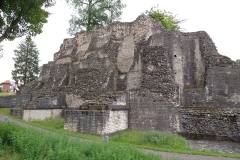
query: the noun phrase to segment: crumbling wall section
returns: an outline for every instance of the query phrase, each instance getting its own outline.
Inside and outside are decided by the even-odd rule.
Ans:
[[[141,55],[143,63],[142,72],[142,74],[143,72],[141,89],[142,89],[152,93],[150,94],[155,94],[155,96],[151,96],[161,101],[170,101],[174,102],[178,99],[177,85],[176,85],[172,75],[172,71],[170,67],[168,57],[164,48],[156,46],[152,46],[154,47],[144,47],[144,49]]]

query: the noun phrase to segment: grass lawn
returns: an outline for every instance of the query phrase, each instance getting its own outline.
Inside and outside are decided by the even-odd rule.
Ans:
[[[0,98],[2,96],[8,96],[15,95],[15,93],[3,92],[1,92],[0,94]]]
[[[19,158],[16,160],[23,160],[27,159],[32,160],[40,160],[44,159],[57,160],[75,160],[79,159],[94,160],[136,160],[163,160],[162,156],[158,156],[151,154],[145,154],[133,147],[124,145],[120,145],[115,143],[110,143],[91,141],[93,142],[85,142],[71,139],[67,136],[59,134],[53,134],[39,131],[19,126],[11,122],[7,124],[0,122],[0,157],[6,157],[3,159],[15,159],[16,155]]]
[[[153,131],[144,132],[138,131],[124,131],[120,132],[114,136],[111,136],[110,139],[111,143],[121,144],[122,145],[131,146],[137,148],[142,148],[155,150],[168,152],[172,152],[188,154],[216,156],[234,158],[240,158],[240,154],[220,153],[220,152],[204,150],[203,151],[197,150],[189,149],[186,144],[186,140],[182,137],[168,133],[165,133]],[[64,130],[64,118],[49,119],[41,121],[26,121],[10,116],[10,109],[0,109],[0,113],[28,124],[51,131],[59,133],[64,135],[82,138],[102,142],[104,137],[101,137],[72,132],[70,131]]]

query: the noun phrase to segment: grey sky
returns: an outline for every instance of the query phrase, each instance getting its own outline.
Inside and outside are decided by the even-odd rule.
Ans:
[[[135,20],[143,11],[148,10],[152,7],[158,4],[160,9],[172,12],[173,14],[177,14],[177,19],[186,19],[187,21],[181,25],[184,28],[189,32],[202,31],[206,31],[210,36],[214,42],[220,54],[228,56],[233,60],[240,59],[239,39],[240,35],[240,24],[239,20],[240,10],[238,4],[240,0],[168,0],[122,0],[127,6],[123,11],[121,21],[128,22]],[[70,37],[67,33],[68,23],[69,17],[70,19],[71,10],[64,0],[57,0],[56,6],[52,7],[49,11],[53,14],[48,18],[48,23],[44,25],[43,32],[42,34],[35,37],[34,40],[40,53],[40,66],[53,60],[54,53],[57,52],[64,39]],[[12,58],[14,55],[13,51],[23,38],[19,38],[11,42],[4,42],[4,57],[0,59],[0,82],[7,80],[11,80],[11,70],[13,70],[14,64]]]

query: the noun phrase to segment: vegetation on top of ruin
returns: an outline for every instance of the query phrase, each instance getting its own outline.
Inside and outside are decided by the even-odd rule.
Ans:
[[[181,28],[181,26],[180,25],[185,22],[186,22],[186,19],[181,20],[176,18],[177,15],[172,15],[174,14],[168,11],[162,10],[161,11],[158,7],[158,4],[156,7],[152,7],[150,10],[146,10],[143,14],[150,16],[152,18],[157,20],[161,22],[164,27],[168,30],[176,30],[181,31],[186,29]]]
[[[110,136],[110,141],[113,145],[126,147],[129,146],[137,148],[142,148],[161,151],[180,153],[187,154],[203,155],[225,157],[236,158],[240,158],[240,154],[220,153],[220,152],[204,150],[203,151],[190,149],[186,145],[186,140],[180,136],[168,133],[163,133],[155,131],[142,132],[140,131],[122,131],[114,136]],[[14,117],[10,115],[10,109],[0,109],[0,114],[5,115],[17,120],[40,128],[58,133],[62,135],[81,138],[92,140],[99,142],[103,142],[103,138],[101,137],[90,135],[79,133],[72,132],[64,129],[64,118],[48,119],[40,121],[25,121],[21,119]],[[17,152],[14,153],[17,154]],[[28,142],[31,143],[33,142]]]
[[[240,66],[240,59],[237,59],[236,61]]]
[[[110,25],[114,20],[118,20],[120,17],[122,13],[122,9],[126,7],[127,6],[121,2],[123,1],[119,0],[114,0],[116,1],[108,0],[66,0],[75,10],[75,14],[72,15],[72,17],[69,22],[70,26],[67,32],[71,35],[75,35],[76,32],[85,31],[90,31],[96,26],[101,26]]]

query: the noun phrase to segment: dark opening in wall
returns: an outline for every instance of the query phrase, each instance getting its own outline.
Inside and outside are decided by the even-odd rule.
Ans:
[[[175,54],[174,57],[177,57]]]

